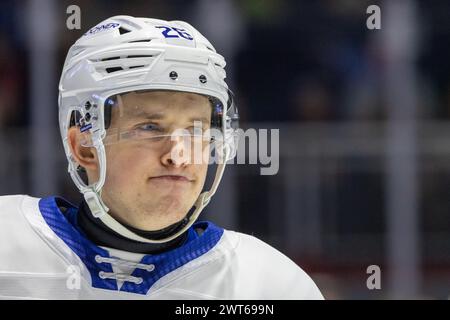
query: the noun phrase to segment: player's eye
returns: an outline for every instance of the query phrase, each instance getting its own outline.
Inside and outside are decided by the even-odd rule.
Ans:
[[[161,132],[162,130],[162,128],[156,124],[152,123],[147,123],[140,125],[136,128],[139,130],[150,132]]]

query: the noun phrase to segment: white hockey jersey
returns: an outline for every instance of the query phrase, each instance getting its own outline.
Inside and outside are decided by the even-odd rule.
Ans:
[[[67,203],[68,211],[62,212],[55,197],[38,199],[22,195],[0,197],[0,298],[9,299],[232,299],[323,299],[319,289],[306,273],[282,253],[254,237],[220,228],[209,222],[197,222],[193,227],[202,227],[205,231],[199,236],[191,227],[189,240],[180,247],[157,255],[129,255],[131,259],[124,259],[124,254],[97,246],[84,236],[70,216],[76,214],[77,208]]]

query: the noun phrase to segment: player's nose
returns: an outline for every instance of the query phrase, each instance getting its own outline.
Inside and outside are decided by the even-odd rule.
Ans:
[[[190,162],[190,150],[182,137],[176,137],[167,142],[166,147],[161,157],[161,162],[164,166],[173,167],[177,168],[187,166]]]

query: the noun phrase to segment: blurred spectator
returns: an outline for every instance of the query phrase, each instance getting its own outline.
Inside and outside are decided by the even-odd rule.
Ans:
[[[294,86],[292,101],[292,114],[291,121],[321,121],[332,120],[335,116],[333,115],[332,94],[326,85],[318,79],[315,79],[311,77],[307,77],[295,88]]]
[[[17,59],[18,52],[13,49],[11,43],[4,33],[0,33],[0,116],[0,127],[11,126],[15,126],[24,123],[23,112],[23,101],[24,91],[22,79],[23,79],[22,71],[23,63]]]

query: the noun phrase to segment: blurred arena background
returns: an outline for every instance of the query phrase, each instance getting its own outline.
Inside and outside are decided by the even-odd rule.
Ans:
[[[57,103],[59,75],[69,46],[91,27],[107,17],[122,14],[188,21],[199,29],[227,59],[228,81],[236,96],[243,128],[280,128],[280,166],[277,176],[260,176],[260,165],[229,165],[218,193],[203,216],[225,227],[253,234],[287,254],[312,276],[326,297],[332,299],[378,299],[403,298],[448,299],[450,291],[450,1],[407,0],[378,1],[354,0],[271,0],[121,1],[111,0],[79,1],[33,0],[27,1],[2,0],[0,4],[0,187],[0,194],[61,195],[76,203],[81,200],[67,173],[66,162],[58,130]],[[368,30],[366,8],[374,3],[381,7],[381,30]],[[81,8],[81,30],[68,30],[66,8],[73,3]],[[377,264],[381,269],[381,290],[368,290],[366,268]]]

